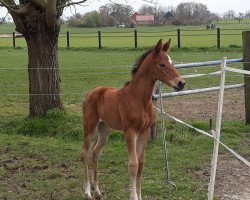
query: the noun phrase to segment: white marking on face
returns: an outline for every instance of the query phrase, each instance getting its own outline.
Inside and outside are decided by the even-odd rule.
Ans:
[[[169,63],[172,64],[173,64],[172,60],[169,55],[167,55]]]

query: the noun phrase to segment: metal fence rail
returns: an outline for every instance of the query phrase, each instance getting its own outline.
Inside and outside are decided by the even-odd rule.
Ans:
[[[178,69],[185,68],[202,67],[205,67],[210,66],[219,65],[221,64],[221,60],[218,60],[214,61],[201,62],[189,63],[181,64],[177,64],[174,66]],[[225,62],[228,64],[234,63],[243,62],[243,58],[238,58],[240,59],[229,59]]]
[[[217,87],[203,88],[199,89],[189,90],[177,92],[166,93],[162,93],[162,98],[173,97],[177,96],[181,96],[193,94],[196,94],[208,92],[219,91],[220,89],[220,88],[218,85]],[[227,85],[226,84],[225,89],[233,89],[240,88],[244,87],[244,84],[235,84],[231,85]],[[154,94],[153,97],[154,100],[156,100],[160,98],[159,94]]]
[[[172,97],[176,96],[180,96],[192,94],[196,94],[208,92],[219,91],[220,89],[220,87],[218,85],[217,87],[213,87],[196,89],[183,91],[177,92],[166,93],[162,93],[162,98]],[[190,63],[180,64],[176,64],[175,67],[179,69],[187,68],[202,67],[212,66],[217,65],[221,65],[222,61],[221,60],[218,60],[214,61],[200,62]],[[225,89],[231,89],[240,88],[244,87],[244,84],[232,84],[234,85],[229,85],[225,86]],[[225,61],[227,65],[228,64],[237,63],[243,62],[243,59],[241,58],[237,59],[230,59]],[[159,94],[155,93],[157,94],[153,94],[152,100],[156,100],[160,98]]]

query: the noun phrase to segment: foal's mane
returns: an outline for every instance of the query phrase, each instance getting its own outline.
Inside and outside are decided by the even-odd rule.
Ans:
[[[152,48],[150,49],[145,52],[138,58],[137,59],[135,63],[132,68],[131,72],[132,76],[136,74],[136,73],[139,69],[142,63],[147,56],[151,53],[152,49]]]
[[[135,64],[132,65],[132,68],[131,73],[132,77],[138,72],[141,65],[145,58],[152,52],[152,48],[149,49],[140,56],[138,57],[135,63]],[[127,86],[130,82],[131,81],[127,81],[124,86]]]

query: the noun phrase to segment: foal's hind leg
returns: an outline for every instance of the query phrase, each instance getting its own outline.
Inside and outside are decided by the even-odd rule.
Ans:
[[[89,115],[87,119],[85,116],[84,127],[84,143],[83,148],[81,154],[81,160],[83,161],[84,171],[84,185],[85,195],[86,199],[91,199],[91,190],[88,173],[89,155],[89,150],[91,143],[91,142],[97,131],[97,127],[99,120],[97,114],[92,113],[92,115]],[[84,111],[86,112],[85,114],[89,111]]]
[[[144,161],[145,149],[150,136],[150,129],[147,129],[143,134],[138,137],[137,142],[136,148],[138,160],[139,167],[138,165],[138,171],[136,179],[136,187],[138,198],[140,200],[142,200],[141,193],[141,179],[144,166]]]
[[[102,147],[104,146],[108,139],[109,133],[110,133],[110,129],[104,122],[100,122],[98,126],[98,139],[96,143],[93,148],[93,157],[92,155],[93,165],[92,179],[93,187],[94,191],[98,198],[101,198],[101,193],[98,186],[98,179],[97,181],[98,173],[98,162],[100,155]]]

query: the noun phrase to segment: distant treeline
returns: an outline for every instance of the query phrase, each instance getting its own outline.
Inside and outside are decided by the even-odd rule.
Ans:
[[[186,3],[181,3],[175,7],[171,6],[167,7],[163,7],[147,5],[142,5],[137,12],[141,15],[154,15],[154,23],[159,25],[166,21],[167,13],[171,13],[172,18],[169,22],[169,24],[180,25],[192,25],[211,24],[212,21],[218,21],[221,19],[236,19],[240,23],[246,18],[250,18],[250,10],[244,13],[237,13],[233,10],[229,10],[222,15],[209,11],[206,5],[201,3],[189,2],[184,2]],[[98,11],[94,11],[88,12],[84,14],[77,13],[65,20],[64,23],[67,23],[71,27],[110,27],[123,25],[124,26],[130,26],[131,17],[135,12],[130,5],[116,4],[110,3],[99,7]]]

